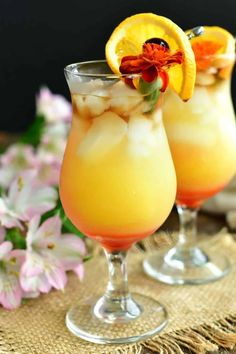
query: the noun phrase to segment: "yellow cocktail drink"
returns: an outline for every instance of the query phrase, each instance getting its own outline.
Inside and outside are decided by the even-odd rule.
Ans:
[[[63,205],[69,217],[76,226],[88,236],[96,238],[108,249],[127,249],[132,243],[153,233],[164,221],[168,215],[174,203],[176,191],[176,179],[168,144],[162,122],[161,111],[157,107],[152,113],[145,113],[147,104],[141,94],[131,89],[123,82],[117,83],[107,89],[101,79],[85,94],[72,92],[73,112],[73,122],[65,154],[61,175],[60,193]]]
[[[169,284],[201,284],[216,280],[226,275],[230,269],[230,264],[227,258],[223,255],[210,250],[207,246],[198,247],[196,238],[197,234],[196,229],[197,213],[203,202],[224,188],[236,172],[236,132],[235,115],[230,92],[231,76],[235,61],[235,39],[228,31],[222,28],[205,26],[200,36],[191,38],[191,43],[195,56],[197,72],[195,86],[193,95],[187,102],[183,102],[169,90],[164,97],[163,112],[163,119],[175,167],[177,179],[177,192],[176,203],[179,216],[180,228],[178,240],[175,246],[170,249],[159,251],[155,257],[150,257],[144,264],[146,272],[154,278]]]
[[[182,103],[177,96],[170,92],[166,95],[163,107],[164,121],[175,166],[178,181],[177,194],[177,203],[193,207],[198,206],[207,198],[213,195],[223,188],[229,181],[235,172],[236,166],[236,133],[235,116],[231,99],[230,90],[230,79],[215,78],[212,74],[202,74],[198,81],[198,74],[194,93],[192,98],[187,103]]]

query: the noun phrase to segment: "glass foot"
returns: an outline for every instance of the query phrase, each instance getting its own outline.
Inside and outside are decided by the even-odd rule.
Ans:
[[[143,263],[144,272],[155,279],[168,284],[203,284],[217,280],[225,276],[230,271],[230,264],[227,258],[223,255],[217,252],[209,251],[206,252],[196,246],[187,250],[181,250],[176,247],[168,250],[164,249],[159,251],[145,259]]]
[[[140,312],[137,318],[132,319],[132,316],[123,322],[124,317],[122,321],[117,323],[110,320],[106,322],[99,318],[96,307],[99,302],[102,298],[98,301],[94,299],[89,299],[81,301],[69,310],[66,316],[66,324],[69,330],[75,335],[90,342],[102,344],[108,343],[109,344],[122,344],[134,342],[148,338],[161,331],[166,325],[168,320],[167,317],[167,313],[163,305],[151,298],[140,294],[135,293],[131,296],[139,305]]]

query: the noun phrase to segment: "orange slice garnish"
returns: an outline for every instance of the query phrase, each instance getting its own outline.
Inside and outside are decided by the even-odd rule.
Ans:
[[[114,73],[118,74],[121,62],[123,57],[132,55],[137,56],[142,53],[143,44],[148,40],[152,38],[160,38],[167,42],[171,52],[182,51],[184,55],[184,60],[182,64],[170,67],[168,71],[170,87],[184,100],[188,100],[192,96],[195,82],[196,70],[196,66],[193,52],[189,41],[184,31],[168,18],[151,13],[140,13],[127,18],[118,25],[113,32],[107,42],[105,53],[108,64]]]

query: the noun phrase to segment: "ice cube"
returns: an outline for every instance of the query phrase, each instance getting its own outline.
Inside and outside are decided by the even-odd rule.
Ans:
[[[152,128],[152,122],[144,117],[140,116],[132,116],[129,121],[128,126],[128,137],[133,140],[138,141],[142,141],[150,131]]]
[[[104,157],[103,156],[107,153],[118,144],[119,144],[126,134],[127,130],[127,123],[115,113],[110,111],[107,111],[100,116],[92,120],[92,124],[87,133],[81,142],[78,151],[79,155],[91,159]]]
[[[152,120],[147,118],[143,115],[139,115],[135,116],[132,116],[129,121],[128,126],[128,131],[127,133],[129,145],[129,149],[132,154],[145,156],[149,154],[150,148],[156,145],[157,142],[155,133],[153,130],[153,124]]]
[[[106,97],[102,97],[90,95],[86,95],[85,98],[85,104],[92,117],[96,117],[99,116],[106,111],[109,107],[109,102],[107,98]]]
[[[74,107],[74,111],[77,111],[78,116],[84,118],[88,118],[90,114],[87,106],[85,100],[85,96],[78,94],[74,94],[72,97],[72,102],[75,108]]]
[[[88,95],[81,95],[77,94],[79,95],[73,95],[73,104],[75,104],[78,115],[82,117],[88,118],[88,117],[92,118],[98,116],[100,116],[103,112],[109,108],[109,102],[107,98],[103,97]]]
[[[118,114],[124,116],[129,116],[132,110],[136,107],[144,100],[138,91],[130,88],[121,81],[111,87],[109,92],[110,96],[110,105],[112,110]]]
[[[95,91],[103,89],[104,85],[104,81],[103,81],[100,79],[90,80],[86,82],[84,78],[83,79],[79,76],[72,76],[68,81],[69,86],[72,94],[78,94],[83,95],[90,94]]]
[[[123,96],[136,97],[142,97],[138,91],[129,87],[128,85],[124,83],[125,82],[121,80],[110,86],[109,91],[109,96],[112,97],[119,97]]]
[[[121,96],[119,97],[115,97],[110,99],[110,106],[113,111],[118,114],[122,116],[129,116],[134,108],[138,106],[141,102],[142,98],[133,96]]]
[[[143,100],[137,104],[129,111],[125,111],[122,115],[125,117],[129,117],[133,115],[139,115],[145,113],[150,112],[150,102]]]

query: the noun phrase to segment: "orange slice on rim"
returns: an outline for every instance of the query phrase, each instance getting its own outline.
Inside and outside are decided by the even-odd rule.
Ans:
[[[172,66],[168,71],[171,88],[184,100],[188,100],[192,96],[195,82],[196,72],[196,67],[194,55],[188,38],[183,30],[168,18],[151,13],[140,13],[127,18],[116,27],[106,44],[105,53],[108,64],[113,72],[118,74],[121,60],[124,56],[134,55],[138,55],[142,53],[142,47],[145,42],[152,38],[158,38],[162,39],[168,43],[170,51],[173,52],[180,50],[184,53],[184,64]]]

